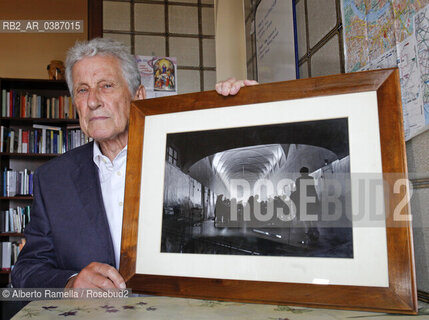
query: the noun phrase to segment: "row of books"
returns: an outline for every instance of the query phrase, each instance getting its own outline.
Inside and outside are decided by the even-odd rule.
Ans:
[[[81,131],[78,125],[69,125],[65,128],[34,124],[32,129],[20,129],[9,128],[2,126],[0,128],[0,152],[21,153],[52,154],[60,154],[82,145],[92,140]]]
[[[71,97],[67,96],[49,97],[26,93],[13,90],[7,91],[3,88],[2,93],[2,117],[31,118],[41,118],[64,119],[77,119],[78,117],[76,109],[72,102]]]
[[[0,266],[2,271],[10,271],[12,267],[15,263],[19,254],[19,253],[25,244],[25,239],[23,238],[18,241],[1,242],[0,245]]]
[[[5,168],[3,169],[0,184],[0,195],[4,197],[13,197],[19,195],[33,195],[33,174],[35,173],[26,169],[19,171]]]
[[[6,210],[0,212],[0,233],[22,233],[29,222],[30,218],[31,206],[19,207],[14,208],[10,208]]]

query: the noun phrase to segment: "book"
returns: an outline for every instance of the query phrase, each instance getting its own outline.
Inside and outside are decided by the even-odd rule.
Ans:
[[[11,90],[1,89],[1,111],[0,116],[5,117],[37,118],[66,119],[77,119],[77,114],[72,102],[72,98],[66,95],[55,97],[48,97],[30,93],[18,92],[15,90]]]
[[[49,118],[47,119],[51,118],[51,106],[50,99],[45,99],[46,104],[45,113],[44,117]]]
[[[2,108],[1,115],[2,117],[6,117],[7,115],[7,103],[6,101],[7,97],[7,93],[6,89],[3,89],[2,92]]]
[[[7,98],[9,98],[8,103],[9,101],[8,117],[13,117],[13,112],[14,96],[14,91],[11,90],[9,93],[9,97]]]
[[[60,131],[61,129],[61,127],[52,126],[36,124],[33,124],[33,128],[42,129],[53,130]]]
[[[8,152],[12,153],[14,152],[15,136],[15,132],[12,128],[9,132],[8,139]]]
[[[10,97],[11,93],[9,92],[7,92],[6,103],[6,117],[10,117],[10,102],[11,98]]]
[[[29,194],[32,195],[33,195],[33,175],[35,175],[31,172],[29,175]]]
[[[0,211],[0,233],[4,233],[5,231],[5,211]]]
[[[11,170],[7,170],[6,181],[6,196],[8,197],[12,197],[16,195],[16,175],[17,177],[16,171]]]
[[[31,118],[32,116],[31,112],[32,96],[27,93],[26,92],[25,99],[26,103],[25,104],[25,117],[27,118]]]
[[[2,126],[4,125],[0,126],[0,152],[4,152],[3,146],[4,144],[4,137],[5,131],[6,131],[4,126]]]
[[[44,101],[41,96],[37,96],[37,113],[36,118],[41,118],[45,117],[45,112],[47,111],[43,111],[42,108],[42,101]],[[45,109],[44,107],[43,109]]]
[[[57,118],[57,100],[54,96],[51,100],[51,118]]]
[[[63,131],[61,131],[63,130],[59,131],[58,140],[58,153],[64,153],[66,151],[64,147],[63,140]]]
[[[2,242],[1,245],[1,269],[4,271],[9,271],[11,268],[11,255],[12,243],[10,242]]]
[[[1,194],[4,198],[6,195],[6,182],[7,170],[9,169],[5,168],[4,169],[2,172],[2,182],[1,187],[2,185]]]
[[[21,152],[23,153],[27,153],[29,152],[28,148],[29,144],[29,130],[24,130],[22,133],[22,148]]]
[[[22,151],[22,130],[20,127],[18,130],[18,146],[16,152],[21,153]]]
[[[19,96],[19,102],[18,106],[19,112],[19,117],[24,118],[25,118],[26,115],[25,114],[26,108],[25,110],[26,102],[26,96],[21,94]]]
[[[14,98],[13,105],[13,117],[19,117],[20,115],[20,95],[19,93],[14,91],[13,94],[13,100]]]
[[[38,100],[38,96],[35,94],[33,94],[31,100],[31,116],[32,118],[36,118],[38,117],[37,106]]]
[[[54,132],[53,130],[49,130],[49,136],[48,140],[49,144],[49,151],[51,154],[55,153],[54,150],[54,146],[55,148],[54,144],[55,140],[54,142]]]
[[[47,133],[47,130],[51,130],[60,131],[61,129],[60,127],[48,126],[47,125],[33,124],[33,128],[40,129],[42,130],[41,142],[41,148],[39,152],[40,153],[52,153],[50,149],[50,143],[49,145],[50,139],[50,133]]]
[[[58,96],[58,100],[59,110],[58,117],[59,119],[63,119],[64,117],[63,99],[63,98],[61,95],[59,98]]]

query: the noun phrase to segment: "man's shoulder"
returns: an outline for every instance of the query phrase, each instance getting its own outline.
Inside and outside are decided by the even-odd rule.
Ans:
[[[39,173],[50,172],[63,172],[69,169],[73,169],[79,166],[83,163],[88,163],[88,161],[92,161],[93,155],[93,142],[90,142],[79,147],[73,149],[49,161],[38,168],[37,170]]]

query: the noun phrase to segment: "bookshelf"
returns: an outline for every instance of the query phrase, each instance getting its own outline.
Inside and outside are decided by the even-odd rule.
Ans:
[[[71,105],[67,86],[64,81],[29,79],[0,78],[0,104],[1,108],[0,119],[3,144],[0,147],[0,167],[1,173],[0,188],[0,209],[2,213],[0,218],[4,219],[5,212],[17,208],[30,208],[33,199],[30,186],[32,179],[27,179],[40,165],[77,145],[76,143],[84,144],[87,140],[80,131],[76,112]],[[3,248],[3,243],[19,243],[24,237],[22,227],[25,217],[18,221],[21,230],[11,230],[10,225],[6,230],[0,223],[0,244]],[[15,192],[8,194],[4,188],[6,181],[4,175],[10,179],[8,171],[16,171],[17,175],[16,184],[20,184],[20,191],[15,185]],[[0,287],[6,286],[10,281],[10,270],[0,269]],[[9,183],[7,187],[8,192],[13,188]],[[29,176],[22,175],[18,172],[25,172]],[[34,124],[40,128],[33,128]],[[14,135],[10,136],[13,130]]]

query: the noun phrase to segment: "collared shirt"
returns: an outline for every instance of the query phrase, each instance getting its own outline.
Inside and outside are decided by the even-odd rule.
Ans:
[[[114,248],[116,268],[119,268],[122,226],[125,181],[127,150],[127,146],[117,155],[113,161],[112,161],[101,153],[98,143],[94,142],[93,159],[98,168],[100,183],[104,205],[106,212]]]

